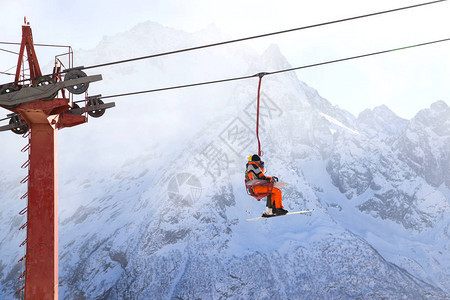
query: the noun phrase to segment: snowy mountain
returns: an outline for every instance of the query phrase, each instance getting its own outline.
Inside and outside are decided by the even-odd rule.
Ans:
[[[315,209],[311,215],[294,215],[247,223],[246,218],[260,215],[266,205],[247,196],[243,183],[246,157],[258,150],[254,131],[257,79],[115,99],[117,106],[100,119],[59,133],[59,183],[60,299],[379,299],[450,299],[450,164],[450,109],[444,101],[438,101],[409,120],[401,119],[385,106],[364,111],[357,117],[333,105],[291,73],[263,77],[260,134],[268,173],[290,184],[283,190],[283,204],[289,210]],[[90,88],[90,94],[112,94],[252,74],[290,67],[275,44],[261,54],[242,45],[230,45],[90,71],[103,74],[104,80]],[[27,173],[19,167],[26,157],[18,152],[27,141],[13,134],[2,133],[5,145],[0,154],[5,167],[0,170],[0,299],[14,299],[14,292],[22,285],[17,280],[23,267],[16,262],[25,254],[19,246],[26,234],[18,229],[26,218],[17,214],[26,204],[20,197],[26,189],[18,183]],[[76,52],[76,61],[88,65],[208,43],[224,37],[213,25],[201,32],[190,34],[149,22],[140,24],[130,31],[103,39],[95,49]]]

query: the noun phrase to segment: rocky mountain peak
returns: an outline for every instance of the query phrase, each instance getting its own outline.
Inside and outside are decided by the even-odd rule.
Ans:
[[[60,244],[60,297],[66,299],[215,299],[236,298],[259,299],[333,298],[447,299],[450,291],[449,226],[450,165],[447,108],[445,103],[437,102],[410,121],[399,118],[385,106],[365,111],[357,118],[329,102],[291,73],[264,77],[260,132],[268,175],[276,176],[289,184],[283,189],[283,205],[290,211],[315,209],[311,215],[291,215],[247,223],[247,218],[261,215],[266,202],[253,200],[246,192],[244,182],[246,157],[257,149],[254,108],[256,97],[257,79],[142,96],[122,102],[101,122],[102,132],[90,122],[82,129],[62,134],[59,174]],[[133,88],[137,90],[239,75],[285,68],[289,65],[277,46],[270,46],[263,55],[240,47],[212,48],[208,51],[155,60],[105,71],[102,94],[109,95]],[[16,171],[0,169],[0,254],[0,299],[12,299],[21,271],[17,262],[23,255],[18,246],[25,238],[17,229],[27,220],[16,215],[25,205],[18,200],[24,191],[17,182],[21,180],[19,164]],[[149,23],[107,39],[98,47],[79,56],[86,66],[109,59],[189,46],[201,37]],[[24,141],[19,139],[7,146],[22,149]],[[81,147],[67,147],[67,141],[84,142]],[[74,172],[73,163],[82,166],[82,172]]]
[[[407,125],[408,121],[398,116],[385,105],[375,107],[374,109],[367,109],[361,112],[358,117],[356,121],[359,126],[363,127],[364,131],[371,137],[377,137],[382,139],[393,136],[398,135],[404,128]]]

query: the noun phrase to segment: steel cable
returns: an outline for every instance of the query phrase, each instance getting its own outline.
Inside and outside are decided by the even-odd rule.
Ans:
[[[242,76],[203,82],[180,85],[174,86],[140,91],[106,96],[99,97],[103,99],[113,98],[148,93],[164,91],[184,88],[220,83],[241,80],[248,79],[261,76],[259,74],[264,74],[265,76],[294,71],[302,69],[310,68],[329,64],[352,60],[372,56],[384,54],[392,52],[414,48],[418,47],[450,41],[450,38],[443,39],[427,42],[391,49],[374,52],[350,57],[332,60],[313,64],[279,70],[275,71],[260,73],[252,75]]]
[[[448,1],[446,0],[438,0],[398,8],[376,12],[357,16],[340,19],[306,26],[295,28],[279,31],[263,34],[231,40],[199,46],[161,53],[128,59],[99,64],[85,67],[81,69],[87,69],[103,67],[118,64],[136,61],[139,60],[147,59],[175,54],[217,46],[240,42],[255,39],[276,35],[298,31],[344,22],[390,13],[405,10],[424,6],[438,3]]]

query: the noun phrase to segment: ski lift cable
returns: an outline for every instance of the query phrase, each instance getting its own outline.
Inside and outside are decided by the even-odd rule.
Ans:
[[[5,75],[12,76],[16,74],[5,72],[0,72],[0,75]]]
[[[14,68],[16,68],[16,66],[13,67],[8,69],[2,72],[0,70],[0,74],[3,75],[15,75],[15,74],[7,72]],[[1,51],[17,55],[20,55],[20,53],[6,49],[0,48],[0,52]]]
[[[9,71],[10,71],[17,68],[17,65],[13,66],[6,70],[2,72],[0,72],[0,74],[5,75],[10,75],[14,76],[17,74],[13,73],[9,73]],[[23,63],[28,62],[28,58],[27,57],[24,61],[25,62]],[[21,82],[26,81],[24,80],[20,80],[22,81],[18,81]],[[26,70],[28,70],[27,68]],[[24,57],[25,59],[25,56]]]
[[[255,77],[257,75],[248,75],[246,76],[236,77],[216,80],[204,82],[194,83],[182,85],[168,87],[148,90],[139,91],[114,95],[104,96],[99,97],[99,99],[103,99],[119,97],[126,96],[141,94],[148,93],[164,91],[170,90],[177,89],[192,87],[198,86],[205,85],[235,81],[241,80],[248,79]]]
[[[372,56],[379,55],[402,50],[405,50],[418,47],[434,44],[443,42],[450,41],[450,37],[445,39],[437,40],[411,45],[398,48],[379,51],[360,55],[345,58],[328,61],[319,63],[286,69],[277,71],[269,72],[266,74],[269,75],[292,71],[324,65],[350,60],[362,58]]]
[[[0,51],[1,51],[13,54],[19,55],[19,53],[14,51],[9,50],[1,48],[0,47]]]
[[[357,16],[340,19],[316,24],[295,28],[279,31],[257,35],[236,39],[215,43],[199,46],[182,49],[166,52],[150,55],[128,59],[99,64],[80,68],[85,70],[88,69],[103,67],[118,64],[136,61],[174,54],[207,48],[211,47],[218,46],[260,38],[303,30],[323,26],[359,19],[369,17],[390,13],[405,10],[424,6],[438,3],[448,1],[446,0],[437,0],[435,1],[427,2],[398,8],[381,11],[376,12]]]
[[[338,59],[296,67],[274,71],[255,74],[253,75],[242,76],[203,82],[187,84],[154,89],[132,92],[113,95],[103,96],[100,97],[101,99],[114,98],[133,95],[171,90],[191,87],[221,83],[241,80],[259,77],[263,74],[267,76],[286,72],[290,72],[308,68],[316,67],[324,65],[357,59],[378,55],[390,53],[398,51],[410,49],[419,47],[429,45],[446,42],[450,41],[450,38],[446,38],[407,46],[385,50],[349,57]]]
[[[67,45],[63,45],[49,44],[33,44],[33,46],[46,47],[64,48],[69,48],[72,46]],[[0,44],[9,45],[21,45],[21,43],[17,42],[10,42],[0,41]],[[442,0],[445,1],[447,0]]]
[[[229,44],[276,35],[318,27],[328,25],[349,21],[385,14],[396,12],[428,5],[435,4],[447,1],[448,0],[436,0],[434,1],[426,2],[413,5],[366,14],[321,23],[290,29],[268,33],[231,40],[215,43],[199,46],[182,49],[150,55],[128,59],[109,62],[85,67],[84,65],[76,68],[77,69],[83,70],[102,67],[141,60],[164,56],[201,49]],[[69,46],[61,45],[39,44],[34,44],[34,46],[57,47],[71,47]],[[17,45],[21,43],[9,42],[4,42],[0,41],[0,44]],[[67,72],[67,70],[62,71],[51,75],[58,75]],[[25,81],[24,79],[17,82]]]
[[[18,68],[16,67],[18,66],[15,66],[11,67],[8,69],[2,72],[0,72],[0,74],[7,75],[13,75],[14,77],[15,73],[9,73],[10,70]],[[26,62],[29,60],[27,59],[24,61]]]

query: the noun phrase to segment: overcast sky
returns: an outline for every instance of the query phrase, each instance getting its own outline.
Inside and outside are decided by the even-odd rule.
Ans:
[[[373,1],[351,0],[295,0],[234,0],[222,1],[200,0],[129,0],[125,1],[65,0],[0,0],[0,10],[2,14],[0,21],[0,41],[20,41],[24,15],[32,25],[35,43],[45,43],[71,45],[76,50],[94,48],[103,37],[129,30],[140,22],[151,21],[189,32],[194,32],[214,24],[231,39],[309,25],[373,12],[421,3],[426,1],[386,0]],[[318,90],[321,95],[333,104],[345,109],[357,116],[363,109],[385,104],[401,117],[410,118],[419,110],[438,100],[443,100],[450,104],[450,41],[440,44],[411,49],[385,55],[298,71],[297,75],[301,80]],[[450,2],[445,2],[375,17],[245,42],[261,52],[272,43],[278,44],[292,66],[298,66],[398,47],[450,37]],[[15,65],[17,58],[10,54],[0,51],[0,71],[4,71]],[[0,75],[0,84],[11,81],[11,77]],[[241,76],[250,74],[235,74]]]

